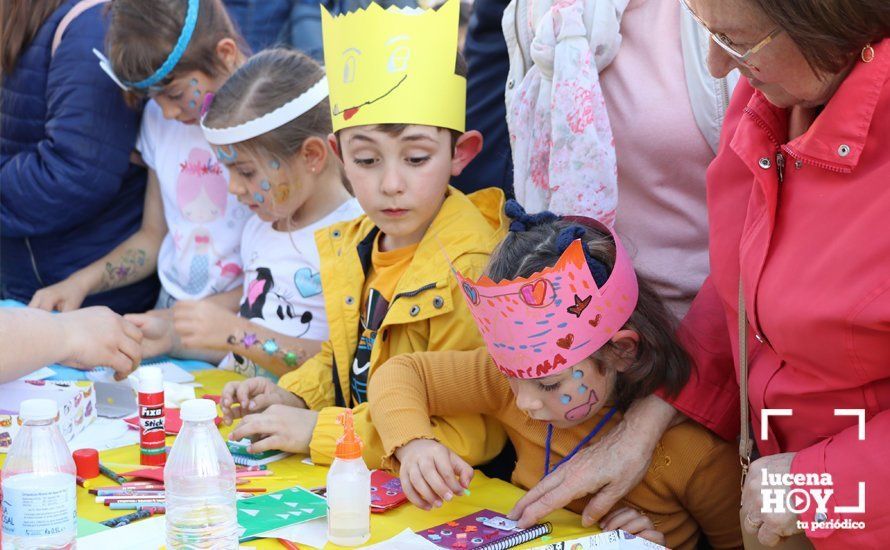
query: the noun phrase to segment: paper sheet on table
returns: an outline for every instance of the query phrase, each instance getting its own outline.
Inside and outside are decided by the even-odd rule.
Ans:
[[[258,535],[258,537],[263,538],[284,539],[297,544],[309,546],[316,548],[323,548],[327,543],[327,518],[319,518],[308,522],[271,531]]]
[[[76,540],[78,550],[107,550],[111,548],[120,548],[121,541],[127,541],[127,550],[157,550],[166,543],[165,537],[166,531],[165,516],[158,515],[123,526],[93,534]]]
[[[97,417],[90,425],[68,442],[68,446],[71,451],[86,448],[93,448],[101,451],[139,444],[139,432],[130,429],[123,420]]]
[[[406,529],[394,537],[373,545],[363,547],[359,550],[386,550],[396,548],[400,550],[441,550],[437,546],[418,535],[410,529]]]
[[[567,549],[578,550],[667,550],[663,546],[630,534],[622,530],[615,530],[561,542],[553,543],[534,547],[532,550],[563,550]]]

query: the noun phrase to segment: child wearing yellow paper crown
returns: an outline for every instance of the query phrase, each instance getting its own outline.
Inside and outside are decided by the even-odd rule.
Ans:
[[[447,184],[479,153],[483,138],[477,131],[464,132],[466,78],[456,74],[458,0],[450,0],[437,11],[407,12],[396,9],[383,10],[377,5],[335,18],[323,12],[324,47],[334,134],[328,140],[342,160],[356,196],[366,215],[316,232],[330,337],[319,353],[275,384],[260,377],[227,385],[221,398],[225,421],[243,417],[232,437],[263,437],[251,445],[253,453],[271,448],[310,453],[314,463],[330,464],[341,428],[335,422],[343,407],[353,407],[356,430],[364,442],[364,458],[369,466],[378,467],[384,450],[371,422],[367,402],[367,384],[381,363],[398,354],[427,350],[474,349],[482,343],[457,284],[450,275],[448,257],[462,272],[480,275],[492,250],[505,232],[502,191],[493,188],[467,196]],[[500,424],[476,414],[431,419],[433,432],[472,465],[496,457],[506,439]]]
[[[687,357],[674,338],[670,316],[649,284],[637,278],[627,252],[612,231],[588,218],[562,219],[548,212],[528,216],[514,200],[507,204],[512,221],[509,234],[493,255],[486,277],[476,280],[455,266],[456,278],[487,346],[471,351],[443,351],[402,355],[384,363],[371,383],[370,407],[386,451],[385,467],[400,466],[401,483],[410,501],[427,510],[465,490],[474,470],[453,453],[449,445],[429,429],[430,415],[483,414],[501,421],[516,449],[517,461],[511,480],[527,489],[563,464],[580,449],[614,427],[629,404],[663,386],[669,392],[679,391],[690,373]],[[676,549],[693,549],[704,536],[713,548],[733,548],[742,545],[737,512],[740,499],[740,467],[734,447],[696,424],[688,423],[671,428],[664,436],[643,479],[602,522],[603,528],[624,530]],[[571,502],[569,508],[580,513],[588,497]]]

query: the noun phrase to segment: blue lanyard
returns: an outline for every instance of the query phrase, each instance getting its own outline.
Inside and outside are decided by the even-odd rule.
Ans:
[[[617,407],[613,407],[607,413],[593,429],[590,433],[586,436],[564,457],[556,464],[552,471],[550,468],[551,443],[553,432],[553,425],[548,423],[545,445],[545,472],[542,479],[560,467],[564,463],[569,460],[594,437],[596,436],[603,427],[612,417],[617,411]]]

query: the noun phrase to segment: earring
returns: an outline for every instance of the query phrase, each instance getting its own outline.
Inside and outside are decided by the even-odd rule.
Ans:
[[[861,60],[865,63],[869,63],[874,60],[876,54],[874,49],[870,44],[866,44],[864,48],[862,49],[861,54]]]

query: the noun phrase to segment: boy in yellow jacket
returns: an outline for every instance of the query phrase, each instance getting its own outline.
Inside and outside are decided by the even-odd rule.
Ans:
[[[316,232],[321,262],[321,279],[331,334],[319,353],[280,379],[278,386],[263,377],[226,385],[221,402],[226,422],[243,417],[232,438],[253,437],[252,452],[274,449],[310,454],[315,464],[330,464],[341,428],[335,421],[344,406],[354,409],[356,429],[364,442],[364,458],[369,467],[378,467],[385,450],[371,423],[367,401],[367,380],[385,360],[403,353],[438,350],[469,350],[483,343],[450,270],[449,259],[460,272],[481,275],[492,250],[506,232],[502,191],[492,188],[468,196],[447,185],[481,150],[483,136],[477,131],[464,132],[466,79],[456,72],[458,0],[450,0],[438,10],[415,15],[376,6],[335,18],[323,16],[324,41],[334,133],[329,142],[344,163],[346,174],[366,215]],[[498,454],[507,438],[499,424],[478,414],[432,419],[433,433],[472,465],[486,462]]]

